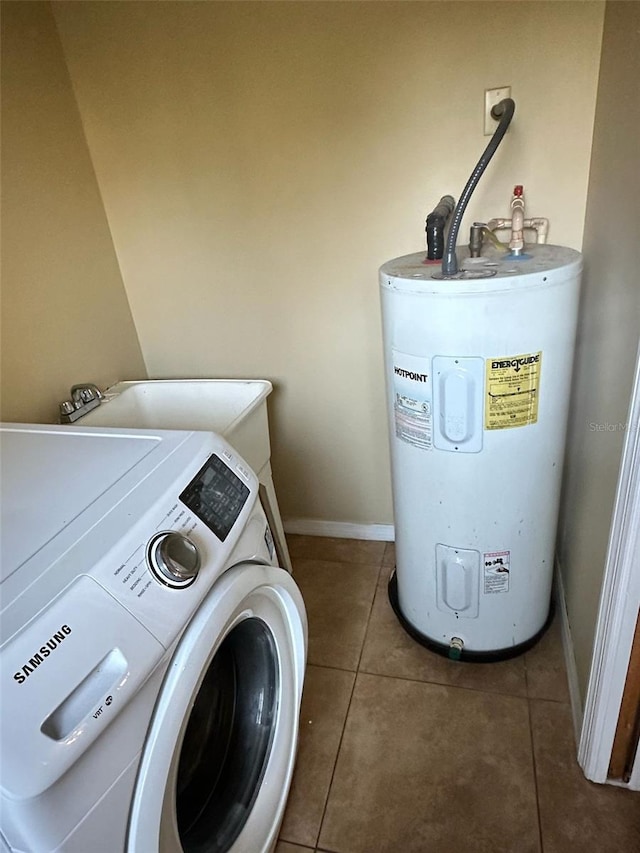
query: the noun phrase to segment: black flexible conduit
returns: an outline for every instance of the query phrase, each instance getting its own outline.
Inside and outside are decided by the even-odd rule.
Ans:
[[[512,119],[515,109],[515,102],[510,97],[500,101],[493,109],[491,114],[495,117],[500,117],[498,126],[471,175],[459,199],[453,214],[445,251],[442,262],[442,276],[455,276],[458,272],[458,267],[456,253],[457,238],[460,226],[466,207],[479,180],[496,151],[505,134]]]

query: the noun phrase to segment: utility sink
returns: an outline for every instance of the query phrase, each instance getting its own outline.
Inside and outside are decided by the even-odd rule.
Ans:
[[[157,380],[120,382],[108,389],[101,404],[76,422],[76,426],[193,430],[213,431],[224,436],[258,475],[270,459],[270,448],[266,401],[273,388],[268,380],[189,380]]]

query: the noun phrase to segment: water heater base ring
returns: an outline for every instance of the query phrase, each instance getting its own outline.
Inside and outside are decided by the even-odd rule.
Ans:
[[[464,662],[488,663],[502,661],[516,657],[532,648],[539,641],[551,624],[554,614],[553,599],[550,603],[548,616],[541,630],[528,640],[519,644],[498,650],[484,651],[476,651],[463,649],[457,659]],[[416,641],[431,651],[450,659],[450,646],[433,640],[416,629],[403,615],[400,608],[398,596],[398,589],[396,572],[394,570],[388,584],[388,594],[390,603],[395,614],[405,631]]]

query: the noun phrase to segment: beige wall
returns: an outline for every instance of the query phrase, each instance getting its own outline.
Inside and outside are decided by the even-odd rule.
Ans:
[[[80,381],[93,381],[105,385],[125,376],[144,375],[145,369],[105,215],[49,3],[3,3],[2,14],[2,416],[3,421],[55,422],[58,415],[58,402],[67,396],[71,385]]]
[[[473,198],[465,221],[506,214],[513,184],[525,183],[530,214],[550,217],[553,242],[581,246],[603,14],[601,3],[274,3],[76,3],[56,2],[54,10],[145,359],[152,377],[268,377],[278,388],[271,402],[275,478],[284,515],[363,523],[392,521],[376,268],[382,261],[423,247],[425,215],[445,191],[458,195],[487,140],[482,133],[483,90],[510,83],[518,107],[513,127]]]
[[[588,679],[596,618],[624,433],[619,425],[626,423],[640,330],[640,290],[638,282],[640,171],[638,160],[638,142],[640,135],[640,3],[609,2],[606,12],[584,239],[585,271],[563,505],[559,542],[559,550],[581,690],[584,699]]]

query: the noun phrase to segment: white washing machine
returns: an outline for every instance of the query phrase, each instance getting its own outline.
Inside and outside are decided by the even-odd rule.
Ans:
[[[211,433],[7,425],[0,429],[2,456],[2,604],[0,644],[1,845],[11,851],[83,853],[192,853],[196,851],[260,853],[274,849],[294,766],[306,652],[306,619],[302,598],[290,574],[274,565],[273,541],[259,500],[257,478],[224,440]]]

